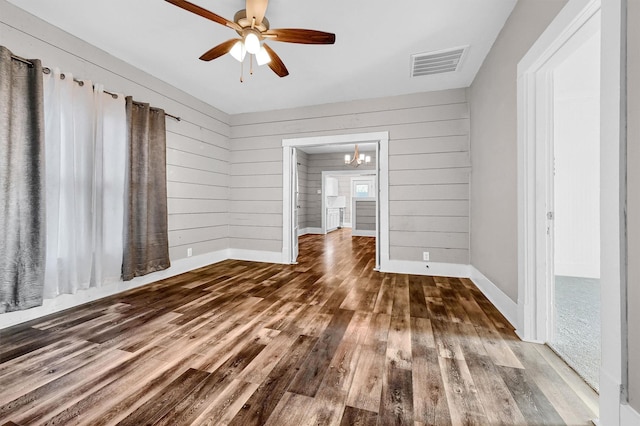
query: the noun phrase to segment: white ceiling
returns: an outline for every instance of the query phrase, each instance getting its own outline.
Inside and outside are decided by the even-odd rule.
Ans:
[[[213,46],[236,36],[235,31],[185,11],[162,0],[117,0],[99,1],[77,0],[8,0],[13,4],[143,70],[230,114],[278,109],[462,87],[468,87],[517,0],[411,0],[397,1],[369,0],[271,0],[266,14],[272,28],[306,28],[336,33],[336,45],[304,45],[269,42],[289,69],[290,75],[280,79],[266,66],[255,69],[251,77],[246,65],[244,83],[239,83],[240,65],[229,54],[211,62],[199,61],[198,57]],[[410,55],[461,46],[470,46],[459,71],[432,76],[410,78]],[[236,11],[244,8],[244,0],[190,0],[232,21]]]

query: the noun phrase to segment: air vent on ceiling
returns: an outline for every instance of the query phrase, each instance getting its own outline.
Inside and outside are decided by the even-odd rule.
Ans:
[[[411,76],[413,77],[443,73],[452,72],[457,70],[461,62],[464,52],[465,54],[466,46],[452,49],[417,54],[411,55],[411,61],[412,65],[411,70]]]

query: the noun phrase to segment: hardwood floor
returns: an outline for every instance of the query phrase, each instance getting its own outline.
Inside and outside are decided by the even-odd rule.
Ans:
[[[299,265],[278,265],[229,260],[0,332],[0,425],[78,424],[167,425],[367,425],[528,424],[533,425],[588,424],[596,415],[597,395],[545,346],[520,342],[506,320],[468,279],[375,273],[373,238],[351,237],[348,229],[326,235],[301,237]]]

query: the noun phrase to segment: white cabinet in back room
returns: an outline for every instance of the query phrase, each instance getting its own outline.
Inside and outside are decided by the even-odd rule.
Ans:
[[[336,229],[340,226],[340,208],[328,208],[326,216],[326,233]]]
[[[327,177],[325,183],[325,195],[328,196],[338,196],[338,179],[331,177]]]

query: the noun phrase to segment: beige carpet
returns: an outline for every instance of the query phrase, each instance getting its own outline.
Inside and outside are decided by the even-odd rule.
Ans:
[[[600,357],[600,283],[598,279],[576,277],[556,276],[555,288],[556,314],[556,338],[550,345],[585,381],[597,391],[598,390]]]

